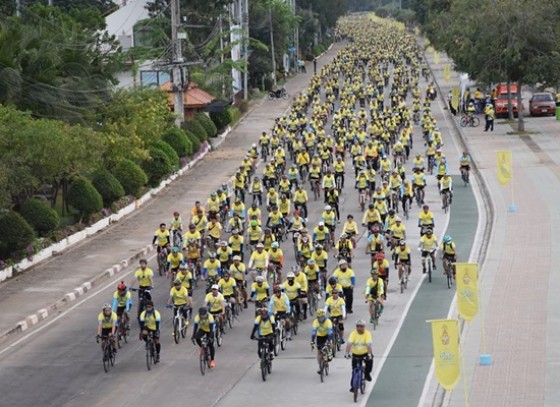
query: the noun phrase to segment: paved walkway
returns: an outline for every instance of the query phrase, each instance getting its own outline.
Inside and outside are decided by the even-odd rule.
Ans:
[[[484,133],[483,127],[462,129],[464,139],[490,191],[495,214],[488,253],[481,271],[481,314],[471,323],[465,325],[462,338],[467,393],[471,406],[560,406],[560,351],[558,347],[560,332],[558,307],[560,303],[560,275],[551,269],[551,259],[560,253],[560,244],[556,238],[560,231],[560,216],[557,209],[560,198],[560,144],[558,138],[560,134],[560,123],[551,118],[527,118],[526,125],[527,135],[512,134],[516,127],[497,120],[494,132]],[[496,151],[511,150],[513,157],[513,180],[514,196],[518,211],[510,214],[508,208],[512,202],[511,186],[504,188],[498,183],[496,175]],[[450,81],[443,80],[443,68],[451,62],[441,54],[439,64],[435,64],[432,54],[427,56],[443,95],[447,95],[452,86],[458,86],[458,74],[453,72]],[[465,406],[465,384],[462,380],[453,393],[445,395],[442,405]],[[491,367],[479,366],[479,356],[482,352],[492,354],[493,362]],[[436,404],[433,397],[425,399],[425,405],[441,405],[441,398],[435,395]]]
[[[175,181],[154,199],[128,217],[93,238],[89,238],[79,245],[0,285],[0,308],[4,311],[0,323],[0,335],[14,328],[17,323],[38,310],[49,307],[81,284],[92,280],[103,271],[142,250],[150,242],[154,231],[161,222],[168,222],[176,209],[187,215],[196,200],[205,202],[211,191],[215,190],[234,173],[251,143],[257,142],[261,132],[272,127],[275,118],[283,114],[290,106],[291,100],[268,101],[264,97],[239,124],[218,149],[210,153],[190,171]],[[312,75],[312,69],[308,69],[308,73],[295,76],[286,83],[288,94],[295,95],[306,88]],[[337,42],[327,54],[318,60],[318,70],[328,63],[345,44]],[[162,218],[165,213],[169,215]]]

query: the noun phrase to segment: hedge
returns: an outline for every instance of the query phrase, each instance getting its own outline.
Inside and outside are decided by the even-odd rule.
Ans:
[[[176,152],[179,157],[184,157],[193,155],[193,148],[192,144],[187,135],[181,128],[177,127],[171,127],[163,134],[162,140],[169,144]]]
[[[132,161],[127,159],[122,159],[116,166],[113,171],[113,174],[122,185],[126,194],[129,195],[133,195],[139,198],[140,191],[143,186],[147,184],[148,178],[145,172],[137,164]]]
[[[153,147],[149,148],[150,158],[144,161],[143,168],[145,172],[148,177],[148,184],[152,187],[157,187],[163,179],[169,175],[173,172],[173,166],[170,160],[163,150]]]
[[[117,178],[108,171],[104,169],[100,169],[93,174],[92,183],[96,190],[101,194],[103,201],[103,205],[107,208],[111,206],[111,204],[123,197],[125,195],[125,191],[123,187]]]
[[[28,223],[21,215],[13,211],[0,215],[0,234],[2,237],[0,244],[0,248],[5,255],[9,255],[12,251],[18,251],[24,249],[32,243],[36,237],[32,227]]]
[[[231,122],[231,117],[227,109],[223,110],[223,111],[209,114],[211,115],[209,116],[216,126],[219,132],[223,131]]]
[[[228,109],[228,113],[230,117],[231,124],[233,124],[237,123],[240,119],[242,114],[239,108],[233,106],[229,108]]]
[[[100,211],[103,207],[103,198],[90,181],[83,177],[78,177],[71,184],[68,191],[68,203],[79,212],[82,217],[89,218],[90,215]]]
[[[195,120],[188,120],[183,123],[182,126],[184,130],[189,131],[195,135],[201,143],[207,140],[208,139],[208,135],[205,129]]]
[[[198,113],[195,118],[200,125],[205,129],[208,136],[212,138],[217,137],[218,133],[217,128],[214,123],[210,118],[209,116],[203,113]]]
[[[172,170],[175,171],[179,168],[179,157],[177,153],[170,144],[162,140],[159,140],[152,145],[156,148],[159,149],[165,153],[169,159],[172,165]]]
[[[186,134],[188,138],[191,143],[192,149],[193,154],[197,153],[200,149],[202,144],[198,138],[191,132],[187,131],[185,131]]]
[[[40,236],[46,236],[60,226],[60,218],[57,212],[44,201],[39,199],[30,199],[23,204],[21,208],[20,213],[23,217],[33,228]]]

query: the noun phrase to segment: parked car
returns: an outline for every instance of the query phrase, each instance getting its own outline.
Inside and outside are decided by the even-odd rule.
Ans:
[[[507,84],[499,84],[496,88],[495,113],[497,117],[508,117],[508,99]],[[514,116],[517,116],[517,84],[510,84],[510,91],[512,107]],[[523,111],[523,104],[522,109]]]
[[[529,107],[531,116],[541,115],[545,115],[549,114],[554,115],[556,114],[556,106],[554,96],[548,92],[538,93],[533,94],[529,102]]]

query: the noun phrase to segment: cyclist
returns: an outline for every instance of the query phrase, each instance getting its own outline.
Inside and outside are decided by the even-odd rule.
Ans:
[[[191,307],[192,300],[186,287],[182,286],[182,281],[178,278],[176,278],[173,283],[174,284],[169,293],[169,298],[167,304],[168,309],[173,307],[173,314],[174,318],[179,310],[183,318],[186,320],[189,318],[189,310]]]
[[[159,254],[161,250],[165,249],[171,245],[169,229],[168,231],[165,223],[161,223],[159,228],[154,233],[152,244],[156,245],[157,253]]]
[[[344,326],[343,322],[346,318],[346,304],[344,299],[340,297],[340,292],[338,288],[333,288],[331,294],[327,299],[325,303],[324,311],[327,312],[335,328],[338,329],[339,337],[339,342],[344,344]]]
[[[357,222],[354,219],[353,215],[349,214],[347,217],[347,221],[344,224],[343,228],[342,233],[346,234],[349,239],[351,239],[353,248],[355,245],[355,238],[353,238],[359,234],[359,230]]]
[[[210,368],[215,368],[215,355],[214,338],[215,322],[213,316],[208,311],[207,307],[201,307],[195,317],[193,332],[191,339],[192,342],[197,344],[202,350],[202,337],[206,336],[208,346],[210,353]]]
[[[117,291],[114,292],[113,296],[112,311],[116,313],[118,317],[119,321],[123,321],[126,325],[126,329],[129,330],[130,328],[129,317],[128,313],[130,312],[132,305],[132,297],[131,292],[127,290],[127,286],[125,284],[122,280],[117,287]]]
[[[377,253],[383,253],[385,248],[385,239],[382,233],[380,233],[381,229],[377,225],[372,228],[372,233],[368,237],[368,244],[366,248],[365,254],[371,254],[371,263],[375,262],[375,257]]]
[[[437,238],[433,232],[434,231],[430,228],[426,230],[426,232],[421,238],[419,244],[419,250],[421,250],[422,256],[422,261],[423,273],[426,274],[426,257],[430,256],[432,261],[433,269],[436,269],[435,257],[435,253],[437,250],[438,245],[437,242]]]
[[[167,265],[166,269],[169,277],[170,270],[172,274],[172,281],[173,281],[178,270],[180,265],[184,262],[184,257],[180,250],[180,248],[174,245],[171,252],[167,257]]]
[[[213,218],[218,216],[219,208],[220,210],[221,203],[220,199],[218,197],[217,192],[212,192],[210,196],[207,201],[208,211],[208,218]]]
[[[192,265],[188,265],[184,263],[180,265],[179,270],[176,276],[176,279],[179,279],[184,287],[188,290],[189,296],[193,297],[192,296],[193,282],[193,273],[192,273],[194,269]]]
[[[194,223],[190,223],[188,228],[189,230],[185,233],[184,238],[184,245],[185,245],[193,240],[197,243],[200,248],[201,242],[201,233],[196,229],[196,225]]]
[[[367,227],[367,231],[371,231],[373,227],[382,223],[381,216],[379,212],[375,207],[374,203],[370,203],[367,210],[364,213],[362,220],[362,225]]]
[[[374,308],[375,303],[379,303],[380,307],[379,316],[383,311],[384,307],[383,303],[384,285],[383,280],[379,276],[378,271],[371,269],[371,277],[367,280],[365,292],[365,297],[366,301],[369,305],[370,323],[373,323],[375,306]]]
[[[440,194],[442,197],[442,202],[443,200],[443,195],[447,193],[448,195],[449,193],[449,200],[448,205],[451,205],[453,196],[453,184],[452,179],[447,172],[446,172],[441,179],[439,185],[440,183]],[[446,208],[442,206],[442,210]]]
[[[140,320],[140,331],[141,329],[140,338],[142,340],[147,341],[148,333],[152,333],[154,343],[156,347],[156,355],[155,362],[158,363],[160,358],[161,345],[159,341],[160,333],[159,328],[161,320],[161,316],[159,311],[155,310],[153,301],[146,301],[146,308],[140,315],[139,322]]]
[[[353,369],[365,359],[365,378],[368,382],[372,380],[371,373],[373,366],[373,354],[372,349],[373,339],[371,334],[365,327],[366,323],[362,320],[358,320],[356,323],[356,329],[350,333],[347,344],[345,357],[350,359],[350,353],[352,358],[352,367]],[[352,387],[349,391],[353,391]]]
[[[251,195],[252,193],[253,199],[253,203],[255,203],[259,206],[261,206],[263,201],[262,202],[263,184],[261,180],[260,180],[258,176],[255,176],[251,185],[250,190]]]
[[[335,245],[335,249],[336,253],[335,256],[339,261],[344,260],[347,262],[351,261],[353,254],[353,245],[351,241],[347,239],[347,236],[344,232],[340,237],[339,241]]]
[[[262,229],[257,220],[251,220],[250,225],[250,226],[247,230],[247,234],[249,239],[249,243],[253,251],[255,248],[259,243],[259,241]]]
[[[299,266],[292,266],[292,271],[287,274],[287,280],[281,284],[282,291],[286,293],[290,302],[290,307],[293,307],[296,313],[296,317],[301,320],[301,309],[299,301],[299,298],[301,294],[301,288],[300,284],[295,281],[295,275],[294,270]]]
[[[320,271],[320,279],[322,284],[321,286],[324,290],[326,283],[327,276],[328,258],[328,254],[324,248],[322,244],[316,244],[313,251],[309,260],[313,260],[319,269]]]
[[[455,268],[453,264],[457,261],[457,255],[456,246],[451,236],[447,235],[444,237],[440,247],[442,250],[442,260],[447,261],[448,267],[452,267],[453,276],[455,279]],[[443,268],[444,275],[447,272],[444,266]]]
[[[239,256],[242,261],[244,254],[244,238],[238,229],[232,229],[232,236],[228,239],[228,243],[231,250],[232,257]]]
[[[329,241],[330,237],[330,233],[328,228],[326,227],[324,222],[320,221],[317,226],[313,229],[313,235],[312,242],[316,248],[318,244],[322,246],[326,244],[325,243]]]
[[[247,308],[247,302],[248,296],[247,294],[245,276],[247,272],[245,265],[241,261],[241,257],[237,255],[232,257],[234,258],[229,270],[236,282],[236,285],[240,293],[244,304],[244,308]]]
[[[353,291],[356,284],[356,280],[354,272],[351,268],[348,267],[348,263],[344,260],[340,260],[337,267],[333,273],[334,278],[335,277],[342,287],[344,295],[346,305],[346,309],[349,314],[353,314]]]
[[[317,361],[319,364],[322,356],[321,350],[324,346],[328,346],[328,352],[329,362],[332,358],[331,347],[332,338],[333,334],[333,325],[331,320],[326,317],[326,312],[322,309],[318,309],[316,315],[316,319],[312,322],[311,343],[312,351],[315,345],[317,346]],[[320,370],[317,372],[320,374]]]
[[[147,293],[146,299],[151,299],[149,292],[153,286],[154,273],[147,265],[147,259],[140,259],[139,263],[140,267],[135,271],[134,276],[130,283],[131,290],[133,288],[135,283],[138,282],[139,287],[138,292],[139,306],[141,306],[142,300]],[[139,313],[141,310],[139,307]]]
[[[215,252],[210,252],[209,257],[204,263],[202,273],[202,279],[208,281],[208,285],[216,284],[221,274],[221,263],[217,260]]]
[[[273,205],[270,212],[266,223],[266,227],[271,229],[271,230],[274,235],[274,240],[276,240],[276,236],[279,236],[282,229],[285,224],[285,220],[277,205]],[[265,229],[265,235],[267,230]],[[269,246],[267,249],[271,248]]]
[[[420,234],[422,237],[427,229],[433,229],[435,226],[434,215],[430,210],[428,205],[423,205],[422,211],[419,213],[418,222],[418,226],[420,229]]]
[[[255,339],[255,335],[258,331],[259,338],[263,339],[267,342],[270,354],[270,360],[274,359],[273,358],[274,350],[274,340],[273,342],[274,334],[276,329],[276,325],[274,317],[270,315],[266,308],[261,308],[254,322],[253,329],[251,333],[251,339],[254,340]],[[258,357],[261,357],[260,353]]]
[[[219,246],[216,251],[217,257],[220,263],[221,270],[227,270],[229,267],[233,253],[232,249],[228,246],[228,242],[224,241],[219,242]]]
[[[277,322],[283,319],[285,322],[286,335],[288,339],[291,338],[290,323],[290,316],[291,310],[290,301],[286,293],[282,292],[282,288],[278,285],[274,285],[273,290],[273,294],[269,303],[268,310],[270,315],[274,316],[274,317]]]
[[[384,291],[383,296],[385,300],[387,296],[389,276],[390,266],[389,261],[385,257],[384,253],[380,252],[375,257],[375,261],[372,266],[372,270],[377,271],[379,276],[380,276],[384,283]]]
[[[227,227],[227,230],[232,232],[235,230],[241,231],[241,233],[243,233],[244,227],[244,221],[239,215],[236,211],[233,215],[233,217],[229,219]]]
[[[256,249],[251,255],[248,266],[249,270],[251,270],[253,275],[253,280],[257,274],[253,271],[264,273],[268,268],[269,261],[269,257],[268,253],[264,249],[264,245],[265,244],[261,243],[256,244]]]
[[[173,236],[174,245],[175,244],[179,243],[182,238],[181,234],[183,229],[183,220],[178,211],[174,211],[172,219],[170,223],[170,228],[171,236]]]
[[[205,297],[204,302],[210,313],[222,326],[223,324],[223,319],[225,311],[225,300],[223,295],[219,291],[220,288],[218,284],[213,284],[210,291]]]
[[[207,234],[208,238],[212,241],[213,245],[213,247],[217,247],[221,237],[222,231],[223,230],[222,225],[218,221],[216,217],[212,217],[207,225]]]
[[[255,304],[257,309],[269,298],[270,294],[269,288],[269,284],[265,281],[263,276],[257,276],[254,283],[252,283],[251,288],[251,292],[249,301],[255,300]]]
[[[275,281],[282,281],[282,271],[284,260],[283,251],[279,247],[279,243],[275,241],[271,243],[271,247],[268,251],[269,265],[269,272],[272,272],[276,274]]]
[[[464,170],[465,171],[467,175],[467,184],[468,182],[468,175],[470,171],[471,158],[467,151],[466,152],[465,150],[459,159],[460,167],[460,171],[462,174]]]
[[[303,188],[303,184],[299,183],[297,187],[296,192],[295,190],[293,201],[294,199],[294,207],[302,214],[303,218],[307,218],[308,211],[307,207],[308,197],[307,191]]]
[[[308,282],[306,274],[301,272],[301,268],[296,264],[292,269],[295,275],[295,281],[300,287],[300,291],[298,303],[303,310],[303,320],[307,320],[307,316],[308,300],[307,302],[308,294]]]
[[[230,271],[225,271],[222,278],[218,281],[218,285],[219,289],[222,294],[224,299],[227,304],[231,304],[232,308],[236,304],[237,300],[237,284],[235,279],[230,277]]]
[[[112,311],[112,308],[110,304],[104,304],[102,310],[98,315],[97,338],[106,337],[110,340],[115,354],[116,352],[116,344],[114,338],[116,330],[118,323],[118,317],[116,313]],[[102,351],[104,348],[105,343],[102,343]]]

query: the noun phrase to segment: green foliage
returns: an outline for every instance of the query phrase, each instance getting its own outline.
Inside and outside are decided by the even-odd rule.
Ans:
[[[222,132],[232,121],[232,119],[227,109],[220,112],[210,113],[210,117],[216,126],[219,132]]]
[[[124,188],[126,194],[138,197],[143,186],[147,184],[148,180],[146,173],[138,165],[132,161],[127,159],[123,159],[114,167],[113,174]]]
[[[199,151],[201,147],[201,142],[193,133],[189,131],[185,131],[186,134],[191,144],[192,148],[192,154],[190,155],[193,155]]]
[[[153,147],[149,149],[150,154],[150,158],[143,162],[143,168],[148,177],[148,184],[152,187],[157,187],[163,179],[169,175],[173,172],[173,166],[170,160],[163,150]]]
[[[32,243],[35,238],[35,234],[32,228],[22,216],[15,212],[11,211],[10,212],[0,215],[0,236],[2,236],[0,243],[0,250],[5,258],[12,252],[22,250]]]
[[[179,157],[184,157],[191,156],[193,152],[193,148],[192,144],[184,130],[180,128],[176,127],[170,127],[165,133],[162,138],[162,140],[169,144],[176,152]]]
[[[227,110],[230,117],[230,123],[233,124],[237,123],[240,120],[241,116],[241,110],[238,108],[234,106],[230,106]]]
[[[208,139],[208,135],[205,129],[195,120],[188,120],[182,123],[182,125],[183,129],[192,133],[202,142],[206,141]]]
[[[178,155],[171,145],[161,139],[153,144],[153,148],[154,147],[164,152],[172,165],[173,170],[177,170],[179,166],[179,157]]]
[[[40,236],[45,236],[56,229],[57,229],[60,224],[60,218],[57,212],[48,205],[45,201],[38,199],[30,199],[23,204],[20,211],[21,214],[24,218],[34,229]]]
[[[70,185],[68,193],[68,203],[79,212],[82,217],[88,219],[93,214],[100,211],[103,207],[103,201],[102,197],[89,180],[83,177],[77,177]]]
[[[121,198],[125,195],[125,191],[123,187],[116,177],[108,171],[104,169],[100,169],[94,173],[92,183],[96,190],[101,194],[103,201],[104,207],[110,207],[111,204]]]
[[[198,113],[195,118],[198,123],[204,128],[208,136],[212,138],[217,136],[218,132],[217,133],[217,128],[213,121],[211,120],[209,116],[203,113]]]

